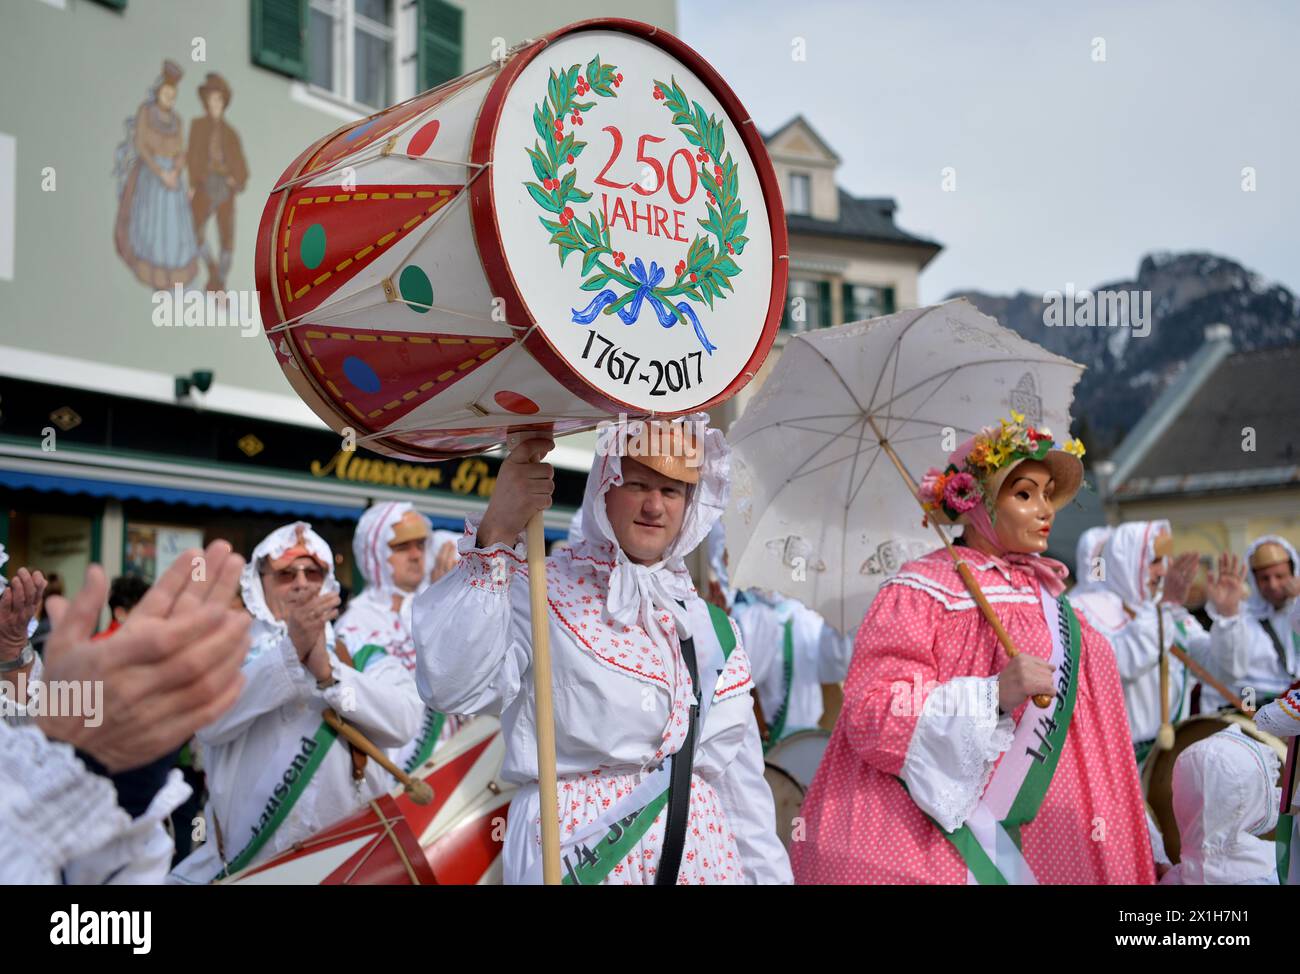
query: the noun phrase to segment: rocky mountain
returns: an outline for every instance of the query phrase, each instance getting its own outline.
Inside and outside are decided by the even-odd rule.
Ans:
[[[1166,387],[1176,381],[1184,365],[1203,343],[1205,327],[1221,322],[1231,327],[1234,346],[1239,352],[1300,344],[1300,299],[1284,286],[1270,283],[1233,260],[1207,253],[1161,253],[1144,256],[1134,279],[1097,284],[1092,302],[1073,293],[1043,295],[1020,292],[1007,297],[974,291],[956,291],[948,297],[966,297],[982,311],[1034,342],[1088,366],[1076,390],[1073,431],[1089,444],[1089,461],[1108,455]],[[1127,323],[1117,295],[1127,293]]]

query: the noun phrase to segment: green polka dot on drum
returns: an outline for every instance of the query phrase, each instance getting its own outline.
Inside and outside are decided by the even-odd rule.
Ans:
[[[411,309],[419,313],[426,313],[433,302],[433,290],[431,282],[425,272],[418,266],[413,265],[405,267],[399,277],[399,290],[402,298]]]
[[[316,223],[307,228],[302,237],[300,244],[300,258],[307,269],[316,269],[324,259],[326,251],[326,234],[322,224]]]

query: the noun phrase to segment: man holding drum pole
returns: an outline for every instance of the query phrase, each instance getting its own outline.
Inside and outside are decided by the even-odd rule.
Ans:
[[[562,883],[571,884],[790,883],[788,856],[776,836],[772,795],[764,779],[761,745],[751,711],[749,664],[730,619],[698,597],[682,559],[702,542],[728,502],[730,451],[720,431],[708,429],[702,413],[681,422],[623,423],[602,428],[582,505],[582,540],[545,561],[547,620],[553,676]],[[413,613],[419,691],[427,704],[444,712],[500,714],[508,744],[502,776],[521,785],[509,817],[504,853],[506,883],[542,881],[537,718],[532,669],[534,648],[523,532],[531,517],[551,505],[554,475],[542,458],[555,444],[544,436],[517,444],[501,467],[491,501],[481,520],[468,519],[457,567],[416,598]]]

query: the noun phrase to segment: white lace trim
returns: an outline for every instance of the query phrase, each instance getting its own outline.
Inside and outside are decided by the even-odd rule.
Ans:
[[[908,579],[920,582],[947,595],[952,598],[958,599],[968,597],[968,593],[964,588],[959,590],[951,589],[926,575],[914,572],[900,571],[890,578],[889,581],[896,581],[902,579]],[[989,586],[981,585],[981,589],[986,593],[1033,593],[1032,587],[1022,586]]]
[[[5,858],[15,857],[9,866],[21,872],[59,869],[65,862],[99,847],[128,828],[131,821],[117,803],[115,789],[110,781],[87,770],[68,744],[49,741],[37,728],[0,725],[0,783],[0,848],[6,848]]]
[[[993,773],[997,758],[1011,746],[1015,728],[1010,716],[998,717],[998,677],[960,677],[938,686],[928,696],[910,742],[901,775],[917,805],[949,833],[960,827],[973,813]]]
[[[942,590],[910,579],[894,576],[882,584],[882,589],[886,586],[895,584],[905,586],[923,592],[942,604],[948,611],[963,611],[977,606],[973,598],[955,599],[944,594]],[[1039,604],[1040,600],[1036,594],[1019,594],[1024,590],[1015,590],[1015,594],[994,592],[990,594],[991,589],[984,589],[988,603]]]

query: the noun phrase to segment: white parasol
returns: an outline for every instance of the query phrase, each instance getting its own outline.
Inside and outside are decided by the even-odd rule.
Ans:
[[[726,513],[726,532],[735,585],[765,587],[802,600],[844,633],[859,625],[882,582],[907,561],[935,548],[936,538],[924,524],[913,484],[931,466],[943,467],[949,452],[980,429],[1016,409],[1030,424],[1063,440],[1069,429],[1069,409],[1082,366],[1023,339],[962,299],[792,337],[773,371],[728,435],[734,450],[732,504]]]

